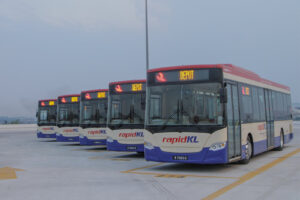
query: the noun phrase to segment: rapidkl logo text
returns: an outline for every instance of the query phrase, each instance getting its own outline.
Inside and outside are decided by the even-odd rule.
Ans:
[[[134,137],[144,137],[144,136],[143,132],[135,132],[133,133],[121,133],[120,132],[119,137],[129,138],[130,136],[131,138]]]
[[[198,139],[197,141],[197,136],[187,136],[183,137],[179,136],[180,137],[168,137],[170,138],[164,137],[162,141],[164,143],[169,143],[173,144],[178,143],[199,143]]]

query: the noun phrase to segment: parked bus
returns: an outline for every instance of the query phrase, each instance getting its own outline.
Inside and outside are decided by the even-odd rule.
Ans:
[[[81,134],[79,138],[80,145],[106,145],[107,131],[108,133],[107,126],[107,120],[108,94],[108,90],[92,90],[86,91],[81,92],[80,120]]]
[[[238,161],[247,164],[252,156],[275,148],[282,150],[283,146],[293,138],[290,88],[286,86],[264,79],[252,72],[232,65],[202,65],[171,67],[148,70],[148,86],[146,119],[145,150],[145,158],[149,161],[194,163],[207,164],[228,163]]]
[[[37,130],[37,137],[40,138],[56,138],[57,128],[56,124],[57,104],[57,100],[55,99],[52,99],[48,100],[40,100],[38,103],[37,122],[38,127]]]
[[[108,126],[111,130],[108,135],[107,142],[107,149],[114,151],[125,151],[144,152],[144,127],[145,105],[145,98],[146,80],[138,80],[134,81],[127,81],[110,83],[109,88],[109,101],[108,122]]]
[[[80,104],[80,94],[76,95],[67,95],[58,97],[58,111],[57,120],[58,132],[56,136],[57,141],[62,142],[79,142],[79,138],[80,130],[79,124]]]

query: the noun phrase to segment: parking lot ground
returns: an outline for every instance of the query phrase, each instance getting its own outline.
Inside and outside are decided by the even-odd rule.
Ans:
[[[1,199],[70,199],[74,200],[81,199],[203,199],[300,199],[300,124],[294,123],[295,139],[287,145],[283,151],[270,151],[254,157],[248,165],[244,165],[236,163],[225,165],[204,165],[182,164],[148,162],[144,160],[143,155],[134,153],[107,151],[105,147],[86,147],[73,143],[58,143],[52,140],[43,141],[36,139],[34,127],[17,127],[9,129],[0,127],[0,189]]]

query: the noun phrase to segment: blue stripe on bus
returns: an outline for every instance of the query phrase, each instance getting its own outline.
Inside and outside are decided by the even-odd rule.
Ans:
[[[80,146],[81,145],[85,145],[89,146],[96,145],[106,145],[106,139],[97,140],[95,139],[89,139],[85,136],[83,137],[79,137]]]
[[[79,142],[79,136],[71,137],[66,137],[62,135],[56,135],[56,140],[59,142]]]
[[[107,142],[107,150],[114,151],[120,151],[137,152],[144,152],[144,144],[122,144],[115,140],[112,142]],[[135,149],[130,149],[130,148],[134,148]]]
[[[37,137],[40,138],[56,138],[56,133],[50,134],[46,134],[41,132],[37,132]]]
[[[267,151],[267,140],[262,140],[260,141],[254,142],[253,147],[254,147],[253,152],[254,150],[253,154],[256,155],[261,153]],[[284,137],[284,143],[286,144],[290,142],[293,138],[293,133],[289,133],[291,134],[285,134]],[[280,145],[280,136],[276,137],[274,137],[274,147],[279,147]]]
[[[149,149],[145,149],[145,159],[148,161],[167,162],[182,163],[186,163],[207,164],[224,164],[228,162],[227,153],[227,145],[224,149],[217,151],[210,151],[209,148],[203,148],[202,151],[194,153],[176,153],[166,152],[162,151],[159,147],[154,147],[154,149],[150,150]],[[174,160],[174,156],[180,156],[187,157],[187,160]]]

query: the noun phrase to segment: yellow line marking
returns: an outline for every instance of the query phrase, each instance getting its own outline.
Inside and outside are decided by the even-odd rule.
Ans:
[[[218,197],[232,189],[248,181],[258,175],[266,171],[284,161],[290,157],[298,153],[300,153],[300,149],[298,149],[281,157],[259,168],[240,177],[239,180],[238,180],[233,183],[226,186],[215,192],[204,198],[202,199],[205,200],[209,200],[214,199]]]
[[[3,167],[5,168],[0,168],[0,180],[15,179],[17,179],[16,171],[25,171],[21,169],[19,169],[8,167]]]
[[[131,159],[123,158],[114,158],[110,160],[119,161],[131,161]]]
[[[205,176],[189,174],[173,174],[165,173],[147,172],[138,172],[138,170],[140,170],[154,167],[163,165],[165,163],[157,163],[159,164],[155,164],[142,167],[129,170],[121,172],[122,173],[129,173],[143,175],[152,175],[156,177],[169,178],[184,178],[188,177],[201,178],[210,178],[227,179],[239,179],[236,177],[231,177],[213,176]]]
[[[81,149],[74,149],[71,151],[79,151],[92,152],[98,152],[96,153],[101,152],[107,152],[107,150],[101,150],[103,149],[95,150]]]
[[[121,173],[130,173],[135,171],[149,168],[159,166],[164,164],[162,163],[158,163],[156,164],[150,165],[138,168],[131,169],[131,170],[124,171]]]

